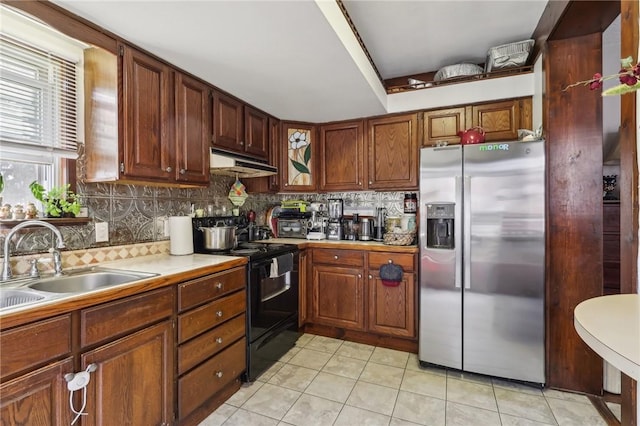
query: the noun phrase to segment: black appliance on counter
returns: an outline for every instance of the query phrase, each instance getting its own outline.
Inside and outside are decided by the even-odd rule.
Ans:
[[[194,249],[195,253],[240,256],[248,257],[247,272],[247,353],[247,367],[242,379],[246,381],[253,381],[262,373],[293,347],[301,334],[298,330],[299,252],[297,245],[289,244],[248,242],[248,233],[243,231],[249,226],[241,217],[210,217],[206,218],[193,218]],[[204,249],[203,237],[198,228],[204,226],[214,226],[221,221],[228,226],[236,225],[239,243],[236,248],[226,251],[216,251]]]

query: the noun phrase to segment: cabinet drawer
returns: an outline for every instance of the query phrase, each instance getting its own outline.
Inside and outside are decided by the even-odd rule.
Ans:
[[[415,255],[410,253],[398,253],[376,252],[369,252],[369,258],[368,269],[379,269],[383,264],[393,263],[402,267],[405,272],[412,271],[415,269],[414,265]]]
[[[313,263],[329,264],[343,266],[364,266],[364,252],[352,250],[329,250],[325,249],[319,250],[317,249],[313,251]]]
[[[246,316],[243,314],[224,323],[210,331],[203,334],[182,345],[178,349],[178,373],[182,374],[195,366],[204,360],[226,348],[235,341],[245,336],[246,332]]]
[[[154,323],[173,314],[174,306],[174,288],[165,288],[126,298],[118,301],[107,303],[81,311],[81,346],[85,347],[132,331]]]
[[[178,285],[178,301],[179,311],[183,311],[200,304],[205,303],[216,298],[240,289],[245,288],[246,282],[246,269],[243,267],[220,273],[207,276]]]
[[[235,380],[246,368],[246,340],[242,339],[230,347],[211,359],[179,379],[178,384],[178,407],[179,419],[183,419],[225,386]]]
[[[178,342],[182,343],[189,339],[202,333],[246,311],[246,297],[244,291],[240,291],[209,303],[179,316],[178,321]]]
[[[0,335],[0,378],[4,378],[15,373],[43,364],[48,361],[61,357],[71,352],[71,315],[65,315],[3,331]]]

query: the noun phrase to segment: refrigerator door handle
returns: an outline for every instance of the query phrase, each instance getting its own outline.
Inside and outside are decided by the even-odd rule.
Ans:
[[[464,289],[471,289],[471,200],[470,196],[471,190],[471,176],[464,176],[463,189],[464,195],[463,214],[464,222],[463,226],[464,244],[463,263],[464,261]]]
[[[454,284],[456,288],[461,288],[462,284],[462,240],[462,228],[461,224],[462,212],[462,197],[463,185],[462,176],[455,176],[455,201],[454,238],[454,251],[455,259]]]

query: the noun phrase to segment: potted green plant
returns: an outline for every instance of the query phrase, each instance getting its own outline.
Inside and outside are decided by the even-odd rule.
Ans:
[[[35,198],[43,203],[43,211],[46,217],[74,217],[80,212],[80,205],[77,194],[70,190],[70,184],[59,186],[54,186],[48,191],[40,184],[35,180],[28,186]]]

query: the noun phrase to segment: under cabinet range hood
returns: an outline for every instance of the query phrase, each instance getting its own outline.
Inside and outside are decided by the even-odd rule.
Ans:
[[[210,173],[231,176],[235,176],[249,178],[268,176],[277,174],[277,168],[266,163],[247,159],[222,151],[215,150],[211,147],[210,158]]]

